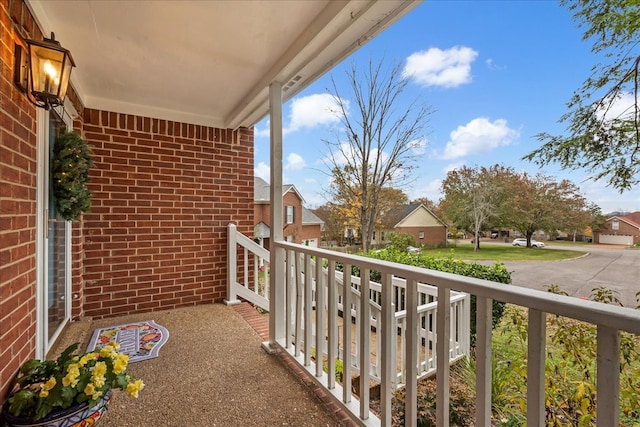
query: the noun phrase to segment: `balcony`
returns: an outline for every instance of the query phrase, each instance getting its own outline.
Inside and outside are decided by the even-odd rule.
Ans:
[[[228,302],[233,303],[240,297],[268,308],[270,312],[269,341],[262,345],[269,351],[287,353],[361,425],[391,425],[391,395],[397,387],[406,387],[405,425],[417,425],[417,380],[426,375],[437,371],[437,417],[439,426],[449,426],[449,365],[468,351],[468,320],[467,293],[477,296],[476,386],[476,426],[491,426],[491,371],[492,349],[491,304],[494,299],[525,308],[528,312],[527,399],[526,415],[528,425],[545,425],[545,400],[546,314],[555,314],[590,323],[597,326],[597,426],[619,425],[620,330],[640,335],[640,314],[635,310],[476,279],[277,241],[273,242],[274,254],[268,252],[237,232],[232,224],[228,230],[228,255],[229,259]],[[370,412],[370,386],[380,384],[380,414]],[[334,379],[338,359],[344,367],[344,380],[342,385]],[[350,308],[354,328],[341,326],[346,308]],[[327,368],[314,363],[312,355],[320,353],[321,348]],[[380,272],[381,284],[370,281],[370,271]],[[361,272],[359,277],[343,274],[355,267]],[[357,379],[359,394],[353,392],[352,377]],[[261,264],[265,266],[264,280],[259,280]],[[344,343],[351,343],[352,352],[346,351]],[[359,375],[364,366],[369,375]]]

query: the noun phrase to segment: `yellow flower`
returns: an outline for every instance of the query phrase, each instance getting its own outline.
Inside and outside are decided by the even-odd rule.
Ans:
[[[97,362],[94,367],[92,376],[103,376],[105,375],[107,371],[107,367],[105,362]]]
[[[84,392],[87,396],[91,396],[92,400],[96,400],[99,398],[103,395],[102,391],[96,389],[94,385],[90,383],[85,387]]]
[[[116,351],[120,349],[120,344],[118,342],[114,341],[110,341],[109,344],[110,345],[116,350]]]
[[[40,397],[45,398],[49,395],[49,390],[53,389],[57,383],[55,378],[51,377],[47,382],[41,385],[41,388]]]
[[[80,374],[80,366],[77,364],[70,364],[67,369],[67,374],[62,380],[63,386],[68,387],[68,386],[75,387],[78,382],[78,378]]]
[[[96,357],[96,353],[88,353],[81,357],[78,363],[81,367],[85,366],[87,363],[95,359]]]
[[[137,398],[138,396],[139,391],[143,389],[145,385],[144,384],[142,380],[137,380],[134,382],[132,382],[128,384],[126,388],[126,392],[129,396],[133,398]]]
[[[105,375],[107,371],[107,367],[105,362],[97,362],[94,367],[91,378],[92,383],[99,388],[105,385]]]
[[[113,371],[116,375],[118,375],[122,373],[126,370],[128,363],[129,357],[125,354],[119,353],[117,357],[114,362],[114,366]]]
[[[110,345],[106,345],[105,347],[101,348],[99,353],[100,357],[105,358],[112,358],[117,354],[114,348]]]

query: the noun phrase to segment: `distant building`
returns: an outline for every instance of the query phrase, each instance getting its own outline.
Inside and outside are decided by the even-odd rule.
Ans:
[[[608,218],[602,228],[593,231],[594,243],[605,244],[614,244],[632,246],[640,242],[640,211],[620,216],[616,215]]]
[[[385,245],[388,241],[389,232],[393,232],[413,235],[417,244],[423,246],[438,246],[447,242],[447,226],[432,211],[422,204],[411,204],[398,207],[387,212],[381,220],[382,226],[377,228],[373,233],[371,237],[371,245]]]
[[[304,199],[294,185],[283,185],[283,237],[287,241],[314,247],[320,246],[321,230],[324,222],[312,212],[303,205]],[[254,177],[254,237],[263,247],[268,247],[271,233],[270,206],[270,187],[268,183],[259,177]]]

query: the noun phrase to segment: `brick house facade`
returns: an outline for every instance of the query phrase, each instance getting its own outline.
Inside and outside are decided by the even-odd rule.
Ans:
[[[226,283],[226,225],[233,220],[242,234],[251,235],[253,224],[253,129],[229,130],[85,108],[71,86],[66,99],[77,113],[72,126],[90,145],[94,153],[90,187],[93,197],[91,212],[71,226],[71,272],[72,318],[100,317],[222,301]],[[24,45],[23,38],[42,39],[42,34],[22,0],[0,0],[0,23],[1,94],[0,103],[0,400],[5,398],[11,380],[23,362],[37,354],[37,235],[38,151],[39,118],[47,114],[32,105],[13,83],[14,43]]]
[[[629,214],[621,216],[613,216],[607,219],[603,227],[593,232],[594,236],[594,243],[605,244],[618,244],[630,246],[640,243],[640,212],[634,212]]]
[[[304,207],[302,197],[294,185],[283,186],[283,212],[284,216],[283,223],[283,235],[284,239],[295,243],[306,244],[310,244],[314,246],[320,246],[322,221],[311,212]],[[269,184],[260,178],[254,177],[254,184],[255,191],[254,198],[254,237],[265,239],[263,243],[265,247],[268,247],[268,239],[270,235],[270,228],[271,224],[269,196]]]
[[[412,204],[405,206],[396,213],[399,220],[394,226],[393,231],[400,233],[413,235],[418,246],[436,246],[445,244],[447,241],[447,226],[422,204]]]

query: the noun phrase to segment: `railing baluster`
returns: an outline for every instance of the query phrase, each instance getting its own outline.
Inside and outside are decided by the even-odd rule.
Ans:
[[[295,273],[295,253],[291,250],[286,250],[285,283],[285,305],[286,309],[285,316],[285,334],[285,344],[286,348],[291,348],[293,336],[295,332],[295,327],[294,325],[296,308],[293,300],[296,288]],[[265,281],[266,279],[266,267],[265,269]]]
[[[491,405],[492,397],[491,393],[492,373],[492,299],[478,296],[476,300],[476,409],[476,425],[480,427],[487,427],[491,426]],[[538,424],[530,424],[533,426]]]
[[[351,283],[351,265],[345,262],[343,265],[343,371],[344,375],[343,380],[343,402],[350,403],[352,395],[352,379],[351,356],[352,337],[351,328],[351,306],[352,302]]]
[[[303,290],[303,286],[301,266],[301,260],[302,254],[296,253],[295,258],[295,271],[296,293],[296,301],[295,324],[295,356],[299,357],[303,345],[302,340],[302,330],[303,310],[302,306]]]
[[[369,377],[370,355],[370,303],[369,299],[370,281],[370,270],[367,268],[360,268],[360,311],[359,315],[360,321],[359,336],[360,334],[359,353],[359,358],[360,376],[359,380],[360,396],[360,418],[364,420],[369,419]]]
[[[335,387],[336,383],[335,373],[336,375],[336,362],[338,342],[338,322],[337,299],[336,287],[335,266],[335,260],[328,260],[327,286],[328,290],[328,352],[328,388],[332,391]]]
[[[405,308],[406,312],[405,345],[406,363],[404,367],[405,373],[405,384],[406,389],[405,396],[405,425],[414,427],[417,423],[417,400],[418,354],[415,349],[419,346],[418,322],[419,318],[417,311],[417,303],[418,297],[417,284],[416,280],[407,278],[405,293]]]
[[[309,254],[304,254],[304,331],[304,362],[305,366],[309,366],[311,362],[312,334],[313,330],[312,321],[313,308],[312,295],[312,284],[313,276],[312,278],[311,258]]]
[[[545,370],[546,348],[546,313],[542,312],[538,310],[530,309],[528,315],[528,351],[527,374],[527,423],[531,426],[544,426],[545,420]]]
[[[619,409],[618,404],[619,400],[620,374],[620,336],[618,330],[599,324],[597,328],[597,426],[619,426]]]
[[[322,266],[323,260],[320,258],[316,258],[315,262],[316,296],[316,302],[315,306],[316,310],[316,319],[315,323],[316,327],[316,376],[320,378],[323,374],[323,364],[325,341],[325,308],[326,304],[325,299],[325,283]]]
[[[236,232],[237,228],[235,224],[229,223],[227,229],[227,255],[228,259],[227,272],[227,304],[235,304],[237,300],[236,290],[237,276],[237,247]]]
[[[439,427],[449,427],[449,375],[450,371],[449,366],[449,349],[450,329],[449,325],[450,311],[450,289],[444,286],[438,286],[437,311],[437,324],[436,329],[437,335],[436,340],[437,358],[436,362],[437,366],[436,416],[436,422]]]
[[[381,310],[381,319],[378,320],[382,327],[375,331],[378,335],[377,340],[380,344],[378,347],[378,354],[382,353],[380,359],[382,368],[381,375],[380,393],[381,403],[381,422],[383,426],[391,426],[391,392],[395,382],[395,375],[397,362],[393,359],[394,349],[397,345],[396,334],[392,329],[394,326],[395,312],[392,299],[392,275],[387,273],[382,275]]]
[[[247,248],[243,248],[243,276],[244,280],[243,283],[249,290],[250,288],[249,274],[248,255],[248,250]],[[257,291],[257,287],[254,291],[255,292]]]

